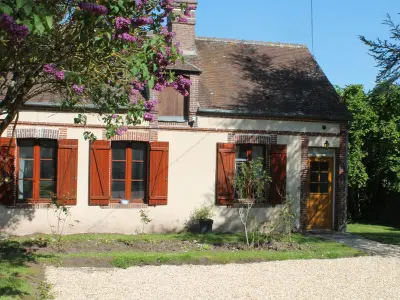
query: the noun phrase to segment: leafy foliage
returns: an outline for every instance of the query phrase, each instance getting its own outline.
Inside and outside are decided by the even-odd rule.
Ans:
[[[0,103],[0,115],[6,116],[0,127],[1,134],[13,120],[25,102],[44,93],[51,93],[57,95],[62,107],[70,110],[74,109],[85,112],[89,106],[101,115],[107,127],[107,135],[111,136],[123,132],[124,125],[135,125],[145,120],[150,121],[153,116],[144,114],[145,106],[139,95],[148,93],[148,89],[162,90],[165,86],[172,86],[185,95],[190,82],[167,70],[167,66],[182,58],[178,45],[172,43],[173,33],[164,25],[169,20],[173,20],[176,16],[171,13],[174,7],[172,0],[149,0],[143,1],[121,0],[98,1],[66,0],[2,0],[0,6],[0,85],[0,96],[5,97]],[[189,15],[194,7],[182,6],[182,14]],[[124,113],[113,123],[109,117],[117,112]],[[84,118],[76,118],[77,122],[85,124]],[[93,138],[88,132],[86,138]],[[182,16],[181,21],[186,22]]]
[[[396,84],[380,83],[370,93],[365,93],[361,85],[351,85],[337,90],[352,114],[353,118],[350,128],[349,137],[349,211],[353,220],[376,220],[381,217],[385,218],[384,212],[393,202],[399,202],[400,184],[400,86]]]
[[[378,73],[377,80],[378,82],[382,81],[386,81],[393,82],[400,78],[400,24],[396,24],[388,14],[386,20],[382,23],[388,26],[390,32],[390,36],[389,40],[383,40],[379,38],[376,41],[370,40],[363,36],[360,36],[361,41],[365,43],[369,48],[370,53],[372,57],[376,60],[380,68],[380,72]]]

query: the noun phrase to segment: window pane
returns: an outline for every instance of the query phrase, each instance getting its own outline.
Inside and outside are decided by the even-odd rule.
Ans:
[[[328,193],[329,191],[329,183],[321,183],[320,186],[320,193]]]
[[[40,143],[40,158],[54,158],[55,156],[56,142],[51,140],[41,140]]]
[[[19,180],[18,185],[18,199],[21,200],[25,199],[26,198],[32,198],[32,195],[33,181],[29,180]]]
[[[146,150],[145,144],[141,143],[133,143],[132,148],[132,160],[144,160],[145,158],[145,148]]]
[[[144,199],[145,193],[144,182],[132,182],[131,190],[132,194],[132,199]]]
[[[320,170],[323,171],[328,171],[329,169],[329,163],[327,162],[321,162],[320,165]]]
[[[55,161],[51,160],[41,160],[40,163],[40,178],[47,179],[53,179],[55,176]]]
[[[21,159],[19,162],[19,179],[29,178],[33,178],[33,160],[25,160]]]
[[[259,157],[263,159],[264,161],[264,147],[260,145],[253,145],[252,148],[252,158],[253,160],[259,158]]]
[[[144,163],[139,163],[137,162],[132,164],[132,179],[144,179],[145,172]]]
[[[318,179],[318,177],[319,173],[317,172],[311,172],[310,175],[310,182],[318,182],[319,177]]]
[[[247,160],[247,147],[244,145],[237,145],[236,148],[236,159],[240,159]]]
[[[112,179],[125,179],[125,162],[112,162]]]
[[[127,143],[125,142],[113,142],[112,145],[112,159],[115,160],[125,160],[126,158],[126,151]]]
[[[40,198],[51,198],[50,194],[53,193],[55,193],[55,185],[53,180],[49,181],[40,181]]]
[[[310,171],[319,171],[319,162],[311,162],[310,165]]]
[[[112,184],[112,198],[117,199],[124,199],[125,197],[125,182],[119,182],[113,181]]]
[[[328,173],[321,173],[320,176],[320,182],[328,182]]]
[[[18,142],[20,154],[20,158],[33,158],[34,152],[34,142],[31,140],[19,140]]]
[[[318,183],[311,183],[310,186],[310,193],[318,193]]]

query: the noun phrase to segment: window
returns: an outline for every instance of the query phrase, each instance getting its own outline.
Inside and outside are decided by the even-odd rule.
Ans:
[[[236,144],[235,165],[235,174],[239,168],[241,164],[251,161],[260,157],[264,160],[265,160],[265,154],[266,154],[264,145],[250,144],[238,144],[237,146]],[[235,198],[238,198],[237,192],[235,190]],[[260,199],[260,202],[265,202],[265,199]],[[264,167],[265,169],[265,165],[264,163]]]
[[[182,95],[172,87],[166,87],[161,93],[160,91],[160,96],[158,100],[158,110],[159,120],[164,121],[162,120],[169,121],[184,121],[188,119],[188,97],[185,97]]]
[[[310,168],[309,189],[310,193],[325,194],[330,193],[331,188],[330,167],[328,161],[310,161]]]
[[[146,192],[147,164],[147,146],[145,143],[129,142],[112,142],[111,148],[112,152],[112,165],[111,188],[112,199],[124,199],[144,201]]]
[[[17,141],[18,147],[18,156],[19,160],[18,167],[18,202],[31,201],[50,200],[50,194],[56,192],[56,163],[57,143],[55,140],[23,139]]]

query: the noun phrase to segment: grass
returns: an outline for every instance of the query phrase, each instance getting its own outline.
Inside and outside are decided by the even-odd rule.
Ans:
[[[19,297],[33,295],[34,292],[32,287],[26,279],[26,276],[30,275],[30,269],[26,266],[15,266],[14,264],[7,261],[0,260],[0,299],[9,299],[15,297]]]
[[[46,263],[61,266],[65,266],[69,264],[71,260],[78,259],[84,260],[86,264],[95,263],[101,261],[107,261],[112,266],[123,268],[139,265],[182,264],[218,264],[235,263],[252,262],[295,259],[319,259],[330,258],[351,257],[363,255],[360,251],[353,249],[341,244],[304,236],[296,233],[293,237],[294,241],[304,246],[305,250],[267,251],[269,250],[215,251],[208,251],[207,249],[199,251],[173,252],[118,252],[96,253],[55,254],[54,256],[40,259],[39,260]],[[76,235],[66,237],[69,242],[83,241],[83,239],[110,241],[115,240],[129,242],[136,240],[145,240],[151,242],[155,242],[165,240],[196,241],[200,243],[211,244],[226,243],[243,243],[243,236],[239,234],[216,234],[204,235],[182,234],[173,234],[171,235],[151,235],[133,236],[111,235]]]
[[[374,225],[360,224],[348,224],[347,231],[356,235],[372,240],[386,244],[400,245],[400,229],[387,226]]]

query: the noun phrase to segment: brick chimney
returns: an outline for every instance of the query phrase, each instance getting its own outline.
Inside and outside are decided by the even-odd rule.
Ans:
[[[181,16],[189,20],[187,23],[178,22],[178,19],[169,24],[169,30],[176,33],[176,35],[173,40],[173,44],[174,43],[180,42],[180,48],[183,52],[183,55],[196,55],[195,40],[196,11],[198,4],[197,0],[174,0],[174,9],[173,13],[176,15]],[[187,3],[187,5],[196,8],[191,11],[191,17],[184,16],[180,8],[181,3]]]

